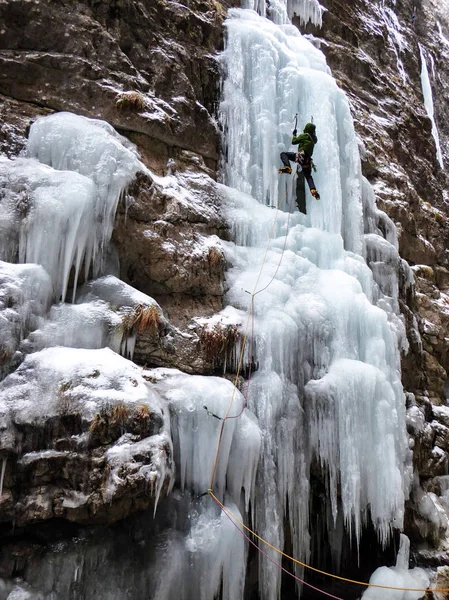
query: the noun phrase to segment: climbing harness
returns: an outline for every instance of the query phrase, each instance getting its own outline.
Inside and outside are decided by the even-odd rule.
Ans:
[[[295,163],[297,163],[303,166],[307,165],[306,164],[306,160],[305,158],[304,151],[302,150],[298,152],[297,151],[295,158]]]

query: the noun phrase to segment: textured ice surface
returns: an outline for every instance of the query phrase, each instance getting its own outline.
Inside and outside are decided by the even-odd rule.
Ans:
[[[209,489],[221,424],[220,420],[209,413],[221,418],[225,417],[232,400],[232,405],[229,416],[234,417],[242,412],[244,398],[241,393],[228,381],[222,378],[193,376],[165,369],[157,369],[153,372],[160,381],[158,388],[168,401],[172,416],[172,429],[176,461],[181,490],[186,489],[195,494],[202,494]],[[256,419],[245,410],[238,419],[230,419],[226,422],[217,465],[214,489],[216,494],[223,497],[225,488],[233,495],[232,499],[236,504],[240,504],[242,487],[244,491],[246,508],[253,492],[255,473],[259,457],[261,435]]]
[[[69,113],[58,113],[39,119],[31,126],[27,154],[58,171],[52,177],[60,186],[68,179],[66,189],[56,189],[56,183],[48,182],[40,197],[40,223],[36,225],[36,236],[27,238],[30,254],[38,252],[41,247],[44,224],[53,231],[52,242],[56,247],[51,255],[55,262],[61,256],[65,257],[62,267],[62,273],[54,272],[59,276],[54,286],[61,287],[63,297],[66,290],[68,277],[72,263],[78,270],[84,258],[86,274],[92,262],[96,274],[100,269],[102,256],[111,236],[116,209],[121,194],[126,186],[143,167],[133,146],[121,136],[106,122],[87,118]]]
[[[428,116],[432,123],[432,133],[436,146],[437,158],[441,168],[444,168],[442,153],[440,145],[439,134],[434,115],[433,95],[425,56],[423,48],[420,43],[419,45],[421,62],[421,82],[424,99],[424,103]]]
[[[28,353],[48,347],[59,346],[94,349],[108,347],[128,358],[132,358],[136,337],[136,327],[127,328],[124,324],[137,307],[145,308],[154,306],[158,309],[161,323],[165,322],[161,309],[155,300],[113,276],[109,275],[89,282],[78,291],[76,304],[59,304],[52,307],[47,319],[40,319],[35,329],[23,343],[21,349]]]
[[[397,527],[402,527],[404,498],[402,481],[405,452],[402,439],[396,439],[396,432],[400,430],[404,420],[403,412],[397,410],[401,396],[400,381],[396,382],[395,390],[379,368],[357,360],[341,359],[333,362],[328,373],[320,380],[311,380],[306,387],[307,409],[310,415],[312,443],[328,473],[328,492],[331,498],[334,520],[338,514],[337,491],[339,485],[346,528],[350,531],[353,522],[357,533],[361,528],[361,520],[367,521],[366,507],[370,506],[370,516],[383,542],[388,540],[391,524],[384,515],[395,515]],[[373,463],[383,475],[373,476]]]
[[[0,375],[5,370],[17,349],[21,340],[32,330],[38,326],[39,318],[47,312],[52,294],[52,288],[50,278],[41,266],[32,264],[16,265],[0,261],[0,346],[1,350],[0,369]]]
[[[119,353],[121,348],[122,334],[120,327],[122,323],[122,318],[117,312],[110,310],[108,304],[98,300],[93,302],[87,302],[78,305],[66,304],[59,304],[52,307],[47,319],[42,319],[39,328],[34,331],[22,345],[22,349],[29,353],[48,347],[61,346],[76,348],[87,348],[92,349],[108,347]]]
[[[347,99],[331,76],[323,55],[291,25],[278,26],[250,11],[237,10],[230,10],[231,18],[226,21],[227,42],[223,57],[226,68],[220,114],[226,133],[227,159],[225,169],[225,184],[251,195],[261,203],[293,208],[291,179],[278,177],[277,171],[280,165],[279,152],[294,149],[290,144],[294,114],[298,112],[298,129],[313,118],[317,127],[318,143],[313,156],[319,170],[314,177],[322,199],[318,203],[309,194],[307,201],[308,224],[316,228],[343,235],[345,249],[360,253],[362,248],[361,232],[362,216],[360,198],[362,179],[355,133]]]
[[[429,578],[425,570],[417,567],[413,569],[409,569],[409,556],[410,542],[407,536],[401,534],[400,546],[395,567],[380,567],[373,573],[370,579],[370,583],[383,586],[389,586],[403,588],[411,588],[423,590],[427,589],[430,583]],[[365,600],[383,600],[387,597],[393,600],[418,600],[424,596],[424,591],[396,591],[370,587],[363,593],[362,598]]]
[[[322,17],[323,13],[326,9],[321,5],[318,0],[272,0],[268,3],[264,0],[245,0],[242,4],[243,8],[255,10],[260,16],[268,16],[274,23],[281,24],[287,24],[295,16],[299,17],[300,25],[305,25],[310,22],[314,25],[320,27],[322,26]]]
[[[71,268],[76,267],[75,283],[81,264],[85,261],[87,271],[98,245],[95,232],[95,208],[97,196],[97,188],[91,179],[75,172],[57,171],[32,159],[23,159],[11,160],[0,157],[0,183],[4,189],[0,204],[2,216],[0,222],[1,236],[0,255],[7,260],[17,260],[22,263],[36,263],[42,265],[52,279],[55,297],[65,297]]]

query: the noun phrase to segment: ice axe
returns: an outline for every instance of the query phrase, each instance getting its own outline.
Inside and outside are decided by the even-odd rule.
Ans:
[[[298,114],[299,113],[296,113],[294,119],[294,130],[297,130]]]

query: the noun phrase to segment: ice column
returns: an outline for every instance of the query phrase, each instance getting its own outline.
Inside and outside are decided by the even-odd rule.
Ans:
[[[437,154],[437,158],[441,168],[443,169],[444,167],[443,159],[439,139],[439,134],[434,115],[434,110],[433,97],[431,85],[423,47],[419,43],[421,62],[421,78],[422,90],[424,98],[424,104],[428,115],[432,123],[432,132],[435,142]]]

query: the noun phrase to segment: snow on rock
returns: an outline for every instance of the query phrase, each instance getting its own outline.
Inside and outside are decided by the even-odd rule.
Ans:
[[[214,193],[213,181],[203,173],[188,171],[178,171],[174,174],[163,177],[151,174],[153,188],[167,203],[167,208],[164,217],[167,221],[176,221],[185,219],[191,222],[214,224],[219,218],[216,196],[210,196]]]
[[[20,349],[27,353],[35,352],[47,347],[60,346],[91,349],[108,347],[130,359],[133,355],[137,334],[148,330],[156,337],[165,332],[169,325],[164,316],[161,308],[155,300],[113,276],[109,275],[89,282],[78,291],[76,304],[61,303],[52,307],[46,319],[40,319],[35,329],[22,344]]]
[[[402,588],[413,588],[419,591],[412,591],[384,589],[373,587],[368,588],[362,595],[363,600],[383,600],[387,595],[389,599],[402,600],[420,600],[424,595],[425,590],[429,588],[430,583],[429,578],[425,570],[417,567],[409,570],[409,559],[410,541],[407,536],[401,534],[400,539],[400,546],[395,567],[379,567],[371,576],[369,583],[381,586],[388,586]]]
[[[108,275],[101,278],[90,281],[79,290],[76,300],[78,304],[95,299],[99,299],[116,308],[127,307],[135,308],[140,305],[147,306],[156,306],[162,313],[162,310],[157,302],[149,296],[139,291],[112,275]]]
[[[22,523],[34,520],[59,516],[81,522],[110,522],[122,517],[136,509],[157,503],[160,495],[169,492],[173,483],[172,447],[168,412],[165,403],[153,388],[148,376],[140,368],[108,349],[95,350],[54,347],[28,355],[20,367],[0,384],[0,452],[9,457],[3,495],[0,501],[8,517]]]
[[[0,261],[0,374],[5,374],[10,361],[16,359],[20,360],[20,354],[14,356],[21,340],[26,337],[27,333],[37,327],[39,317],[45,314],[48,309],[52,293],[52,288],[50,278],[42,267],[34,264],[17,265]]]
[[[35,352],[48,347],[61,346],[76,348],[85,348],[92,349],[108,347],[120,354],[124,330],[122,326],[122,316],[109,308],[108,304],[100,300],[75,305],[61,303],[52,307],[47,319],[42,319],[39,328],[30,334],[27,340],[23,342],[21,349],[27,353]]]

